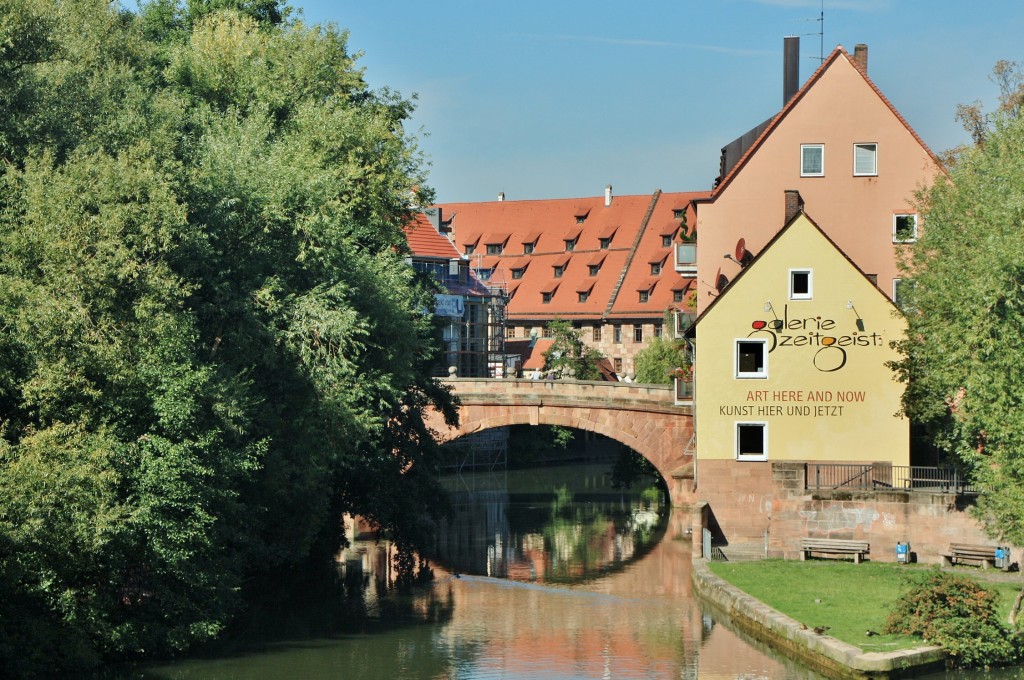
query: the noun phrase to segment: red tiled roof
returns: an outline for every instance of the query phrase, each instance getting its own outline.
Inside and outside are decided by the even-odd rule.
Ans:
[[[503,245],[509,240],[509,234],[505,233],[501,234],[488,234],[484,236],[484,245]]]
[[[648,260],[648,264],[663,264],[671,251],[667,249],[656,253]]]
[[[596,282],[596,279],[590,279],[588,280],[584,280],[579,283],[576,288],[576,293],[589,293],[593,288]]]
[[[548,320],[556,316],[577,320],[597,320],[608,318],[660,320],[665,310],[673,306],[672,285],[655,286],[647,303],[639,303],[635,287],[651,276],[649,260],[664,251],[659,226],[674,221],[673,208],[709,196],[709,192],[655,194],[614,196],[610,206],[604,205],[604,195],[588,198],[441,204],[444,215],[458,214],[452,223],[457,243],[462,243],[464,235],[510,234],[508,244],[536,243],[532,253],[515,252],[506,244],[503,267],[526,268],[506,311],[511,324]],[[674,284],[682,278],[671,267],[665,267],[656,279]],[[580,302],[576,292],[584,283],[594,282],[585,302]],[[601,250],[599,241],[609,233],[616,235],[610,248]],[[574,236],[578,238],[574,251],[566,253],[564,241]],[[600,272],[595,278],[589,275],[589,264],[601,264]],[[552,273],[555,266],[564,267],[563,276],[553,280]],[[581,209],[588,216],[583,224],[577,224],[575,217]],[[549,303],[542,303],[543,292],[554,293]]]
[[[421,213],[417,213],[411,222],[406,225],[404,229],[409,247],[413,255],[424,258],[451,259],[456,259],[461,256],[452,242],[436,230],[425,215]]]
[[[658,233],[661,236],[675,236],[678,232],[680,228],[680,220],[676,219],[670,220],[661,227]]]

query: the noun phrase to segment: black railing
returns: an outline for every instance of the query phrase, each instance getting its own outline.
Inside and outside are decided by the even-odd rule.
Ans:
[[[895,466],[883,463],[869,464],[841,464],[807,463],[805,485],[808,490],[870,491],[889,490],[968,494],[977,494],[980,490],[958,470],[953,468],[914,466]]]

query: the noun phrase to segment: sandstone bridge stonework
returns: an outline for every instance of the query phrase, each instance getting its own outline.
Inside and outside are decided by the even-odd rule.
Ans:
[[[672,387],[594,381],[455,378],[445,381],[461,400],[458,428],[448,428],[436,412],[430,414],[428,423],[444,442],[479,431],[509,425],[555,425],[602,434],[632,448],[654,464],[666,482],[674,505],[687,506],[693,502],[693,406],[676,404]]]

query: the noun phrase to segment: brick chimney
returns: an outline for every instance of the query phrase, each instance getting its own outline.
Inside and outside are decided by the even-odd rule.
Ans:
[[[789,224],[799,212],[803,211],[803,200],[797,190],[785,190],[785,215],[784,224]]]
[[[861,43],[855,45],[853,59],[854,62],[866,75],[868,71],[868,45]]]

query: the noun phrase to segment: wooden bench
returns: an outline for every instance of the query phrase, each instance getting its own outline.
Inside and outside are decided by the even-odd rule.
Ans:
[[[944,564],[952,566],[963,561],[977,563],[984,569],[988,567],[990,562],[995,567],[997,546],[955,543],[950,543],[949,553],[942,555]],[[1009,556],[1007,553],[1002,569],[1008,572],[1010,561]]]
[[[855,563],[859,563],[862,557],[869,553],[869,542],[865,541],[838,539],[810,538],[802,538],[801,543],[801,561],[805,560],[813,553],[831,554],[848,556],[852,556]]]

